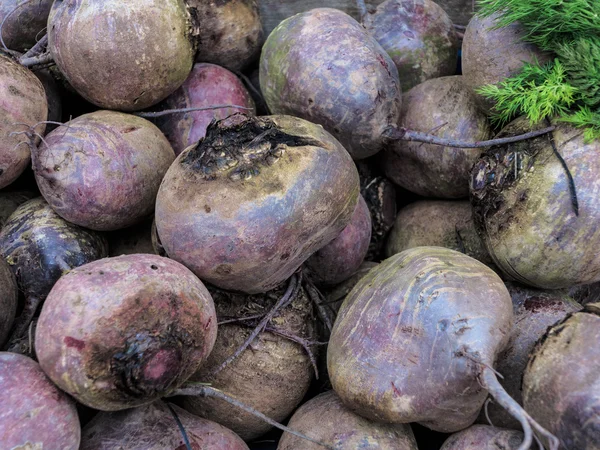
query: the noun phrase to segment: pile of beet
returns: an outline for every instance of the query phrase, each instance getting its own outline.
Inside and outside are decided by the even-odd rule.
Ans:
[[[107,0],[103,2],[10,0],[0,6],[0,321],[0,449],[279,450],[333,449],[450,450],[600,450],[600,365],[596,350],[600,331],[600,144],[585,138],[583,131],[556,120],[535,124],[522,117],[500,127],[489,118],[494,105],[477,90],[518,73],[526,62],[551,60],[552,55],[524,42],[519,24],[497,28],[497,18],[478,16],[473,0],[276,1],[270,0]]]

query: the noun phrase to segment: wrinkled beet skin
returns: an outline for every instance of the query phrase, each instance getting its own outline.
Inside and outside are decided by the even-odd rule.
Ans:
[[[359,200],[354,211],[350,222],[335,239],[312,255],[305,263],[311,274],[311,279],[318,284],[331,286],[340,283],[350,277],[362,264],[368,251],[371,238],[371,217],[369,209],[363,197],[359,195]]]
[[[216,343],[206,362],[189,380],[205,382],[278,421],[282,421],[290,415],[306,395],[314,375],[309,356],[305,349],[298,343],[268,331],[260,334],[236,360],[216,375],[210,375],[223,361],[234,353],[250,335],[252,328],[246,325],[232,323],[220,325]],[[188,396],[183,398],[183,406],[188,411],[219,423],[233,430],[246,441],[257,438],[270,430],[271,426],[260,419],[242,411],[219,399]],[[250,296],[211,289],[220,320],[265,314],[286,291],[288,283],[284,283],[275,290],[268,293]],[[304,289],[300,289],[299,294],[286,308],[279,310],[269,326],[310,342],[317,341],[316,317],[313,311],[313,304]],[[318,349],[314,346],[310,348],[316,356]]]
[[[523,440],[523,433],[519,431],[497,428],[496,426],[478,425],[474,425],[464,430],[454,434],[447,439],[440,450],[517,450]]]
[[[359,190],[358,174],[351,158],[339,143],[321,127],[291,116],[268,116],[260,118],[237,117],[241,123],[231,127],[222,122],[215,125],[211,136],[220,139],[236,139],[242,135],[246,140],[227,147],[235,156],[225,162],[210,152],[215,161],[202,162],[203,152],[211,144],[208,135],[198,148],[190,147],[177,158],[165,176],[157,197],[155,218],[158,233],[168,256],[187,266],[200,278],[220,288],[251,293],[267,292],[289,278],[308,257],[334,239],[349,222],[358,200]],[[245,169],[259,171],[246,180],[232,177],[243,177]],[[264,130],[271,130],[272,134],[253,142]],[[260,156],[265,144],[272,145],[266,155]]]
[[[260,65],[260,76],[261,90],[272,113],[293,115],[321,125],[341,142],[354,159],[362,159],[378,153],[384,145],[384,133],[398,122],[401,104],[401,90],[396,67],[390,57],[359,23],[341,11],[328,8],[318,8],[308,12],[296,15],[282,22],[270,35],[263,48]]]
[[[338,314],[328,346],[328,369],[333,388],[347,406],[362,416],[381,422],[398,423],[417,422],[435,431],[450,432],[461,430],[474,422],[488,394],[481,386],[477,378],[482,366],[461,354],[466,353],[491,366],[507,341],[514,320],[510,296],[501,280],[493,271],[476,260],[455,251],[438,247],[418,247],[393,256],[369,272],[348,295]]]
[[[10,331],[16,314],[18,295],[16,280],[8,265],[5,261],[0,260],[0,347],[3,345]]]
[[[584,144],[583,131],[563,124],[557,124],[557,129],[550,134],[518,143],[492,147],[476,163],[471,172],[471,200],[475,225],[496,265],[509,276],[523,284],[544,289],[557,289],[600,281],[600,253],[596,250],[600,244],[600,140]],[[507,125],[497,137],[503,137],[521,134],[532,129],[527,118],[520,118]],[[578,203],[578,216],[575,212],[567,175],[553,149],[552,141],[566,163],[573,177]],[[546,125],[541,123],[536,129]]]
[[[27,137],[23,134],[10,136],[11,132],[26,131],[25,126],[16,124],[22,123],[32,126],[47,120],[48,108],[46,95],[42,84],[36,76],[23,66],[4,56],[0,55],[0,97],[3,101],[0,110],[0,188],[4,188],[18,178],[28,166],[30,159],[30,150]],[[36,132],[43,135],[45,124],[40,124],[35,127]],[[39,142],[38,137],[35,142]]]
[[[453,199],[469,197],[469,171],[480,156],[482,149],[455,148],[400,140],[390,145],[383,153],[383,164],[386,176],[399,186],[425,197],[448,198]],[[402,113],[399,125],[409,129],[433,134],[439,137],[472,142],[489,139],[491,132],[487,118],[477,107],[473,96],[463,83],[462,75],[429,80],[415,87],[404,95]]]
[[[6,19],[2,28],[2,37],[4,42],[9,49],[23,52],[30,48],[43,36],[43,32],[47,25],[47,20],[53,0],[34,0],[30,1],[16,0],[3,0],[0,4],[0,24]],[[8,18],[7,15],[14,11]]]
[[[115,230],[136,224],[147,218],[153,211],[157,192],[162,178],[175,157],[173,150],[165,137],[155,125],[140,117],[112,111],[98,111],[78,117],[55,130],[45,138],[45,142],[33,153],[33,164],[37,183],[43,196],[57,213],[66,220],[81,226],[100,231]]]
[[[210,352],[215,342],[217,325],[213,301],[203,284],[187,269],[174,261],[154,255],[137,254],[103,259],[72,270],[58,281],[48,296],[42,310],[38,324],[35,341],[40,364],[48,376],[61,388],[85,405],[104,411],[120,410],[149,403],[168,394],[183,384],[198,368]]]
[[[508,344],[498,357],[495,368],[504,377],[499,380],[509,395],[520,404],[522,404],[522,395],[521,386],[523,375],[531,353],[536,343],[545,333],[549,327],[562,320],[569,314],[581,310],[582,306],[569,298],[557,296],[555,293],[525,288],[516,284],[506,283],[512,298],[515,323]],[[488,407],[488,414],[494,426],[522,430],[520,423],[503,409],[494,403],[490,403]],[[483,410],[479,418],[480,423],[487,423],[487,418]]]
[[[69,223],[56,214],[42,197],[25,202],[11,215],[0,233],[0,253],[10,266],[16,277],[20,289],[27,298],[34,298],[43,301],[59,278],[70,269],[80,266],[101,258],[108,256],[108,244],[105,237],[98,233]]]
[[[138,450],[185,450],[185,444],[178,426],[166,404],[160,400],[151,404],[124,411],[114,412],[101,412],[82,430],[81,445],[80,450],[113,450],[117,449]],[[193,415],[175,405],[170,405],[175,411],[185,430],[191,446],[192,450],[249,450],[243,440],[230,430],[216,423]]]
[[[78,450],[81,431],[76,409],[72,400],[55,386],[46,376],[37,362],[25,356],[13,353],[0,352],[0,386],[2,386],[2,406],[0,410],[0,449],[45,449]]]
[[[429,79],[452,75],[456,73],[459,43],[452,21],[446,12],[436,3],[431,0],[387,0],[379,6],[374,14],[369,15],[365,21],[365,26],[367,30],[378,42],[393,60],[398,70],[402,91],[407,91],[413,87]]]
[[[78,0],[63,0],[54,2],[48,21],[49,50],[61,71],[74,89],[87,100],[102,108],[129,111],[144,109],[164,99],[185,81],[193,65],[193,46],[191,40],[191,21],[183,0],[110,0],[83,2]]]
[[[194,33],[197,43],[196,61],[218,64],[230,70],[239,71],[258,59],[264,38],[258,7],[256,0],[186,0],[191,13],[194,26]]]
[[[206,129],[212,120],[223,119],[235,113],[242,113],[248,115],[255,115],[254,103],[251,96],[242,83],[235,75],[226,69],[213,64],[195,64],[190,75],[181,87],[172,94],[155,109],[160,110],[205,107],[219,105],[237,105],[251,109],[226,108],[169,115],[155,121],[170,142],[177,156],[186,148],[197,142],[206,135]]]
[[[416,441],[409,425],[405,424],[399,424],[393,425],[376,423],[355,414],[347,408],[333,391],[328,391],[307,402],[296,411],[288,423],[289,427],[323,443],[331,445],[335,448],[361,450],[374,449],[397,450],[418,450]],[[276,450],[319,450],[324,447],[284,432]]]
[[[573,449],[600,450],[600,361],[598,357],[596,343],[600,341],[600,304],[589,304],[584,311],[575,313],[567,319],[551,328],[535,348],[527,366],[523,380],[523,401],[525,409],[539,424],[559,439],[561,443],[561,450]]]

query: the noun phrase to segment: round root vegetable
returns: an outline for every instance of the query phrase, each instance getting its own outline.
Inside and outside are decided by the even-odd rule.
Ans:
[[[377,153],[384,145],[384,132],[396,125],[400,114],[401,92],[397,70],[393,62],[373,37],[353,18],[338,10],[327,8],[317,8],[284,20],[269,36],[263,48],[260,65],[260,83],[266,102],[273,113],[294,115],[322,125],[339,140],[355,159],[362,159]]]
[[[413,87],[429,79],[452,75],[456,73],[458,57],[458,39],[451,19],[441,6],[431,0],[387,0],[378,6],[374,14],[365,17],[365,28],[374,37],[393,60],[398,70],[402,91],[407,91]]]
[[[28,166],[31,154],[29,144],[29,139],[24,132],[32,127],[40,135],[44,132],[45,126],[42,122],[47,120],[48,108],[46,96],[43,85],[32,72],[7,57],[0,55],[0,97],[3,101],[0,110],[0,188],[5,187],[17,179]],[[40,142],[37,136],[35,142]]]
[[[473,425],[473,426],[454,434],[447,439],[440,450],[517,450],[520,444],[523,440],[523,433],[518,431],[505,429],[484,425]]]
[[[578,449],[595,450],[600,449],[600,415],[598,409],[600,402],[600,361],[597,357],[595,344],[600,340],[600,304],[594,303],[586,306],[585,310],[574,314],[552,327],[540,341],[533,352],[526,369],[523,379],[523,400],[525,409],[532,417],[558,437],[562,449]]]
[[[492,366],[498,354],[507,343],[513,320],[513,312],[509,293],[500,279],[491,269],[474,259],[452,250],[438,247],[418,247],[396,255],[384,261],[365,276],[347,297],[338,314],[328,346],[328,369],[333,388],[347,406],[358,414],[373,420],[391,423],[417,422],[435,431],[452,432],[461,430],[474,422],[489,392],[498,402],[519,417],[525,432],[525,440],[519,450],[528,449],[532,439],[530,424],[537,426],[506,393],[496,379]]]
[[[293,286],[291,281],[287,288],[285,284],[268,293],[250,296],[211,289],[220,321],[217,340],[207,361],[189,380],[207,383],[266,415],[273,420],[281,421],[290,415],[306,395],[313,378],[314,354],[314,342],[317,336],[316,323],[311,299],[300,285]],[[183,398],[183,406],[188,411],[219,423],[233,430],[246,441],[254,439],[269,431],[271,425],[252,415],[243,412],[220,399],[189,396]],[[265,328],[238,357],[229,364],[225,365],[251,335],[253,328],[274,306],[284,294],[292,294],[285,306],[277,311]]]
[[[288,279],[307,258],[331,241],[348,225],[358,200],[359,184],[358,174],[351,158],[341,145],[321,127],[291,116],[272,116],[253,118],[239,115],[209,126],[205,140],[181,153],[165,176],[157,196],[155,217],[158,234],[168,256],[187,266],[200,278],[221,288],[252,293],[266,292]]]
[[[140,117],[111,111],[98,111],[78,117],[54,130],[33,154],[33,165],[37,183],[44,198],[61,217],[75,224],[95,230],[103,231],[120,229],[141,222],[153,212],[157,192],[162,179],[175,156],[169,142],[155,125]]]
[[[70,84],[83,97],[101,108],[131,111],[146,108],[164,99],[185,81],[193,65],[194,49],[191,39],[191,21],[184,0],[106,0],[99,2],[83,2],[71,0],[59,0],[54,2],[48,20],[49,49],[57,65]]]
[[[47,378],[37,362],[25,356],[6,352],[0,352],[0,384],[2,388],[2,406],[0,410],[0,449],[46,449],[79,450],[81,428],[75,406],[71,399],[61,391]]]
[[[182,86],[178,89],[155,109],[160,110],[198,108],[219,105],[236,105],[252,109],[225,108],[166,115],[156,121],[156,123],[172,145],[176,155],[180,154],[184,149],[205,137],[207,127],[214,120],[223,119],[235,113],[254,114],[254,103],[251,96],[242,83],[235,75],[226,69],[212,64],[195,64],[189,76]]]
[[[467,201],[450,201],[424,200],[410,204],[399,211],[395,224],[389,234],[385,250],[386,256],[389,257],[408,249],[423,246],[439,246],[459,251],[490,266],[494,263],[486,250],[476,230],[473,222],[471,204]]]
[[[20,205],[40,194],[28,191],[2,191],[0,194],[0,231],[10,216]]]
[[[347,408],[333,391],[329,391],[314,398],[303,405],[294,413],[288,425],[291,428],[306,434],[337,449],[358,449],[419,450],[410,426],[406,424],[384,424],[373,422],[357,415]],[[304,441],[297,437],[284,432],[276,450],[322,450],[321,446]]]
[[[393,143],[383,154],[383,163],[387,177],[397,184],[412,192],[425,196],[444,198],[463,198],[469,195],[469,171],[481,154],[481,149],[454,148],[417,142],[400,140]],[[462,75],[429,80],[415,87],[404,95],[400,125],[415,130],[434,134],[439,137],[469,141],[479,141],[488,139],[491,132],[486,116],[478,110],[473,96],[463,83]]]
[[[159,254],[154,251],[152,240],[152,220],[148,220],[137,225],[124,229],[112,232],[108,234],[109,248],[109,256],[117,256],[129,254]]]
[[[500,382],[510,396],[521,405],[522,403],[522,395],[521,386],[523,375],[531,353],[536,343],[546,332],[549,327],[562,320],[569,314],[581,310],[582,306],[567,297],[561,297],[548,292],[524,288],[514,284],[507,284],[513,303],[513,309],[516,319],[508,344],[498,357],[495,368],[503,377]],[[487,411],[482,411],[479,420],[482,422],[489,419],[494,426],[519,429],[520,424],[503,409],[492,403],[488,405]]]
[[[14,321],[17,309],[18,291],[16,281],[13,274],[8,265],[5,261],[0,260],[0,346],[2,346],[8,336]]]
[[[213,301],[203,284],[186,268],[174,261],[154,255],[137,254],[103,259],[74,269],[58,280],[44,303],[36,332],[35,343],[40,365],[49,377],[61,388],[85,405],[104,411],[120,410],[150,403],[176,390],[194,373],[210,352],[215,342],[217,325]]]
[[[186,0],[191,13],[194,27],[194,34],[197,40],[197,48],[196,61],[217,64],[231,70],[241,70],[258,58],[264,38],[258,7],[257,0],[234,0],[218,1]]]
[[[556,130],[550,134],[519,143],[490,148],[472,168],[471,199],[476,227],[496,265],[512,278],[529,286],[553,289],[600,281],[600,253],[595,250],[600,244],[600,179],[597,175],[600,171],[600,141],[584,142],[583,131],[558,123]],[[530,128],[528,119],[520,118],[505,127],[499,136],[515,135]]]
[[[139,450],[185,450],[186,446],[181,432],[175,419],[174,414],[178,417],[185,431],[192,450],[249,450],[243,440],[230,430],[218,424],[193,415],[174,405],[168,405],[162,401],[157,401],[151,404],[124,411],[112,412],[101,412],[82,430],[81,445],[80,450],[112,450],[116,449]]]
[[[8,49],[23,52],[32,47],[43,34],[53,0],[3,0],[0,4],[0,23],[3,23],[1,30],[1,36],[4,44]],[[4,45],[0,48],[4,49]]]
[[[335,285],[349,278],[362,264],[368,251],[371,238],[371,218],[369,209],[363,197],[359,195],[359,200],[354,211],[350,222],[335,239],[312,255],[304,264],[311,274],[311,278],[316,284],[327,285]]]
[[[507,78],[518,74],[526,63],[533,63],[538,62],[542,64],[552,59],[551,55],[544,53],[535,46],[524,41],[525,31],[520,24],[514,23],[509,26],[496,29],[497,16],[495,15],[485,18],[475,15],[470,21],[465,31],[462,46],[462,69],[465,85],[473,93],[480,108],[487,112],[493,107],[493,103],[475,92],[478,88],[488,84],[496,84]]]
[[[64,274],[74,268],[104,257],[108,256],[108,245],[105,237],[96,232],[69,223],[56,214],[48,204],[40,197],[26,202],[19,206],[9,218],[0,232],[0,254],[7,261],[16,277],[19,288],[25,296],[25,307],[13,333],[13,340],[23,337],[34,315],[58,279]]]

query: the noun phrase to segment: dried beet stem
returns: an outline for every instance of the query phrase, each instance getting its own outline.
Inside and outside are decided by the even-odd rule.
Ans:
[[[305,435],[287,427],[271,419],[257,410],[244,404],[232,397],[231,397],[219,390],[206,385],[193,383],[177,390],[169,396],[196,396],[210,398],[218,398],[263,420],[272,426],[291,434],[314,443],[328,449],[333,450],[333,447],[313,439]]]
[[[186,447],[186,450],[193,450],[190,444],[190,442],[186,431],[177,413],[174,409],[170,404],[171,403],[166,402],[166,404],[173,417],[176,422],[179,429],[182,435],[183,440]]]
[[[44,64],[53,63],[54,61],[52,54],[50,52],[46,52],[39,55],[25,58],[25,57],[19,59],[19,63],[24,66],[29,68],[40,65]]]
[[[36,44],[19,58],[19,62],[21,63],[23,59],[32,57],[37,56],[43,53],[47,46],[48,42],[48,34],[46,33]]]
[[[234,108],[246,110],[253,110],[253,108],[245,107],[244,106],[227,104],[228,105],[215,105],[204,107],[196,107],[186,108],[170,109],[161,111],[151,112],[141,112],[132,114],[139,117],[148,118],[154,118],[172,114],[185,113],[199,111],[212,110],[224,108]]]

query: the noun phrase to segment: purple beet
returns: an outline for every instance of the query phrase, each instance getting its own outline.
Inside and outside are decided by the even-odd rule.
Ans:
[[[9,49],[21,52],[25,51],[32,47],[43,35],[47,24],[48,16],[54,0],[4,0],[0,2],[0,23],[3,22],[2,33],[2,39],[4,43]]]
[[[452,435],[446,440],[440,450],[517,450],[523,439],[523,433],[518,431],[500,428],[484,425],[473,425],[473,426]]]

